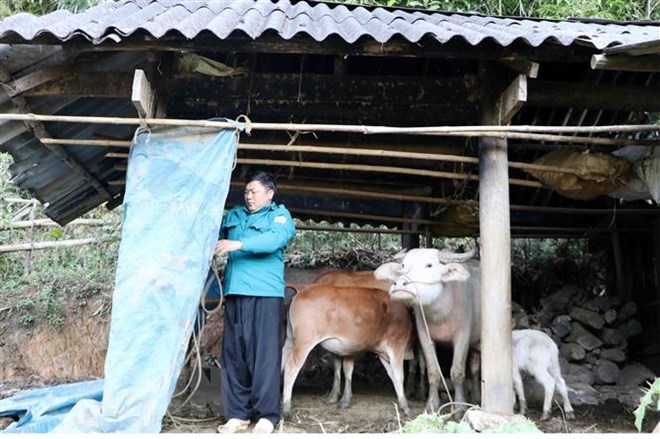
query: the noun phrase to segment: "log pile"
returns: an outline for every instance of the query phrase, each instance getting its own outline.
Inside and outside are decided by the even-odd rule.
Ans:
[[[642,332],[642,326],[636,318],[637,306],[634,302],[622,303],[618,298],[606,296],[588,297],[580,293],[573,285],[567,285],[542,300],[540,310],[528,316],[520,306],[514,304],[513,323],[515,328],[537,328],[544,331],[553,338],[559,347],[561,368],[568,385],[573,387],[603,385],[634,386],[641,385],[647,377],[647,369],[641,370],[635,365],[628,365],[628,342]]]

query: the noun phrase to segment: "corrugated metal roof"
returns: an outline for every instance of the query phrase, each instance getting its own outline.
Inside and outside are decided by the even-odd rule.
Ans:
[[[492,40],[502,46],[507,46],[519,40],[535,48],[548,41],[567,46],[578,43],[599,49],[622,44],[632,44],[660,38],[660,26],[656,23],[641,23],[558,21],[427,11],[367,7],[303,1],[237,0],[124,0],[116,2],[105,2],[78,14],[60,10],[38,18],[29,14],[18,14],[0,22],[0,39],[19,37],[27,42],[48,34],[62,41],[82,36],[95,44],[110,39],[116,41],[143,31],[158,39],[174,31],[191,40],[206,30],[222,40],[239,31],[255,39],[269,31],[274,31],[285,40],[305,34],[319,42],[336,35],[351,44],[362,37],[372,38],[382,44],[398,35],[411,42],[417,42],[424,37],[432,37],[440,43],[445,43],[453,39],[462,39],[474,46],[486,40]]]

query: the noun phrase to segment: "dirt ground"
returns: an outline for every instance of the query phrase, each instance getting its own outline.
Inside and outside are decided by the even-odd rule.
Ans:
[[[401,413],[397,413],[395,393],[384,386],[381,391],[355,386],[352,405],[349,409],[343,410],[334,405],[325,404],[327,390],[316,386],[296,385],[293,398],[293,420],[285,421],[276,431],[282,433],[382,433],[399,432],[406,420]],[[600,406],[575,406],[577,420],[564,422],[559,410],[555,408],[553,418],[545,422],[539,422],[540,410],[533,408],[529,410],[527,416],[534,421],[539,429],[545,433],[636,433],[632,411],[616,401],[612,401]],[[212,433],[224,420],[220,418],[207,417],[200,422],[178,417],[174,419],[168,417],[164,420],[163,433]],[[650,432],[660,418],[659,413],[647,413],[644,432]],[[411,409],[415,415],[422,413],[424,405],[423,401],[411,401]]]
[[[351,408],[343,410],[336,405],[326,404],[325,400],[331,386],[331,372],[323,362],[323,356],[319,355],[318,359],[304,369],[296,382],[292,399],[293,419],[285,421],[276,430],[280,433],[388,433],[399,432],[406,421],[412,419],[423,412],[425,401],[409,398],[412,416],[408,419],[397,409],[395,393],[387,375],[381,374],[374,362],[364,359],[356,361]],[[612,398],[599,406],[583,405],[574,406],[577,419],[573,421],[564,421],[556,402],[553,409],[553,417],[548,421],[540,422],[541,408],[531,404],[526,416],[536,423],[537,427],[544,433],[637,433],[634,423],[633,407],[627,406]],[[164,417],[163,433],[212,433],[224,419],[214,416],[209,409],[191,413],[189,409],[183,408],[178,415]],[[660,420],[660,413],[647,411],[643,431],[649,433]]]
[[[293,419],[285,421],[277,429],[277,433],[385,433],[400,432],[401,428],[408,419],[397,409],[395,395],[390,382],[378,374],[367,379],[363,378],[354,381],[352,406],[344,411],[336,405],[327,405],[325,400],[330,388],[330,378],[320,381],[315,373],[297,380],[293,396]],[[540,423],[540,407],[531,406],[527,415],[543,433],[637,433],[634,423],[633,407],[626,406],[615,400],[611,399],[598,406],[583,405],[574,407],[577,419],[573,421],[564,421],[558,408],[554,406],[552,419]],[[215,433],[217,426],[225,420],[214,415],[209,408],[192,410],[189,404],[182,408],[166,415],[163,421],[163,433]],[[15,381],[0,383],[0,400],[24,390],[39,387],[56,385],[56,382],[45,382],[36,379],[22,382]],[[660,420],[660,412],[647,411],[642,432],[650,432]],[[409,399],[413,417],[423,412],[424,400]],[[180,404],[182,397],[173,401],[172,408]]]

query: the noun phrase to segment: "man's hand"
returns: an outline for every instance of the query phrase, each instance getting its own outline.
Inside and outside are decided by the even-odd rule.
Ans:
[[[219,240],[216,245],[215,249],[214,254],[219,256],[220,255],[230,252],[242,249],[243,246],[242,242],[233,240]]]

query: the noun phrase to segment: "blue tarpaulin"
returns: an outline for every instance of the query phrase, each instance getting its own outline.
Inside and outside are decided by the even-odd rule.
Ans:
[[[109,340],[103,380],[34,390],[0,401],[0,415],[19,416],[19,420],[8,427],[5,432],[56,432],[60,433],[91,432],[159,432],[181,370],[197,312],[201,292],[206,281],[229,188],[237,141],[236,131],[192,128],[169,128],[138,132],[130,152],[123,208],[123,224],[113,298]]]

